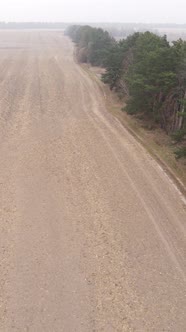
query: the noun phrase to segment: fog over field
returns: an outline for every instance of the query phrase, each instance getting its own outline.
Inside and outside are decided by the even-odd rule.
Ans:
[[[132,22],[155,23],[174,23],[181,24],[186,23],[185,15],[186,9],[186,1],[184,0],[171,1],[167,0],[162,1],[160,0],[155,1],[143,0],[114,0],[87,0],[37,0],[7,0],[5,1],[1,1],[0,8],[0,21],[44,21],[77,22],[83,22],[87,21],[94,22]]]

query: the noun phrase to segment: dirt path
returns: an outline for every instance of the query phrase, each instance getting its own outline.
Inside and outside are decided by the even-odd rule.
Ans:
[[[185,315],[186,299],[186,258],[185,226],[186,214],[183,198],[159,166],[124,128],[106,111],[104,97],[97,84],[73,61],[73,49],[70,41],[57,32],[39,32],[0,32],[0,227],[1,233],[0,250],[0,331],[63,332],[169,331],[185,331],[186,321]]]

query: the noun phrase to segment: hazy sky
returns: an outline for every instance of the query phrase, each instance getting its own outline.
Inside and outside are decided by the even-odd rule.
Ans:
[[[93,22],[126,22],[165,23],[169,22],[174,23],[186,23],[186,0],[0,0],[0,21],[43,21],[86,22],[90,21]]]

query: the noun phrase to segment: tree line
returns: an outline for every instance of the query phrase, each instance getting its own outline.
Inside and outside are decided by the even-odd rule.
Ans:
[[[141,117],[148,118],[157,125],[164,129],[166,133],[172,135],[174,141],[179,143],[179,147],[176,153],[176,158],[186,157],[186,148],[185,144],[186,132],[186,42],[180,39],[170,44],[167,40],[166,36],[161,37],[151,32],[137,32],[118,42],[105,31],[99,28],[93,28],[89,26],[79,26],[75,25],[67,28],[67,33],[77,45],[77,56],[80,62],[86,62],[96,66],[103,66],[106,70],[101,79],[109,85],[111,89],[117,91],[120,95],[127,96],[127,102],[126,111],[131,114],[140,114]]]

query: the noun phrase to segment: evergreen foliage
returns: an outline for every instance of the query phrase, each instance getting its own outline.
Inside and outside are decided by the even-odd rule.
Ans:
[[[73,26],[68,29],[67,33],[77,45],[79,58],[83,62],[88,62],[94,65],[106,67],[106,71],[102,78],[105,83],[109,84],[110,88],[115,90],[127,97],[127,104],[126,111],[132,114],[142,113],[160,126],[169,134],[173,135],[176,142],[184,141],[186,129],[186,42],[180,39],[170,44],[167,40],[166,36],[161,37],[151,32],[135,33],[123,40],[116,42],[105,30],[84,26]],[[185,147],[183,146],[176,154],[177,158],[185,157]]]
[[[83,61],[81,62],[86,62],[90,63],[95,66],[105,66],[107,58],[113,45],[116,43],[114,39],[110,36],[108,32],[103,30],[104,29],[97,28],[93,28],[89,26],[71,26],[67,31],[67,33],[77,45],[78,47],[78,55],[80,55],[80,62],[82,60],[81,55],[83,55]]]

